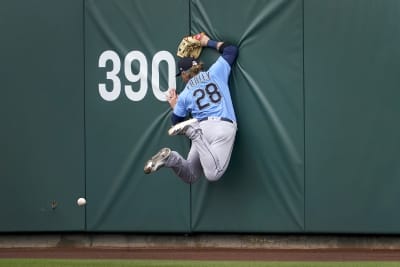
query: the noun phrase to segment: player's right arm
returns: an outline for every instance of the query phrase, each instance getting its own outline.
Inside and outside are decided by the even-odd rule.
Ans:
[[[170,90],[169,88],[169,94],[167,98],[168,101],[173,111],[171,115],[171,119],[172,125],[174,125],[185,120],[186,118],[186,111],[184,103],[183,104],[184,98],[184,93],[181,93],[181,97],[178,98],[178,94],[177,94],[175,89],[171,88]]]
[[[172,125],[174,125],[181,122],[185,120],[186,117],[177,116],[175,113],[172,113],[171,118]]]

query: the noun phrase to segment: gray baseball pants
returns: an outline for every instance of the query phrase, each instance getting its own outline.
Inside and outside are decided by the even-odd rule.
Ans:
[[[205,120],[191,125],[186,132],[186,135],[192,142],[190,150],[187,159],[184,159],[177,151],[172,151],[165,165],[166,167],[170,167],[183,181],[190,184],[195,182],[201,177],[202,173],[208,181],[216,181],[220,179],[227,169],[229,164],[235,139],[237,128],[236,123],[217,120]]]

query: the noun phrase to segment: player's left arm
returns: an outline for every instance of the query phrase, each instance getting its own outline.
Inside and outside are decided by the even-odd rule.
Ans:
[[[219,45],[217,49],[221,54],[222,52],[222,57],[228,62],[230,66],[232,66],[236,59],[238,55],[238,47],[232,44],[223,42],[220,46]]]
[[[223,58],[227,61],[230,66],[232,66],[236,59],[238,55],[238,47],[232,44],[227,42],[217,41],[210,39],[207,35],[203,34],[200,40],[201,45],[204,47],[214,48],[215,49],[221,53]]]

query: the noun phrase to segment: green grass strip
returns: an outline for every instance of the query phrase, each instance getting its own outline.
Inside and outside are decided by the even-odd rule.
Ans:
[[[250,266],[259,267],[400,267],[400,262],[268,262],[230,261],[208,261],[160,260],[78,260],[42,259],[0,259],[0,267],[80,267],[149,267],[225,267],[246,267]]]

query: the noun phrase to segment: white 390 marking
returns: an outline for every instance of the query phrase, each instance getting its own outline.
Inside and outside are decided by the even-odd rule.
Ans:
[[[148,88],[148,63],[144,54],[140,51],[135,50],[130,52],[125,56],[123,69],[125,77],[129,83],[123,86],[126,97],[132,101],[141,101],[146,96]],[[151,67],[151,86],[154,96],[161,101],[166,101],[166,97],[165,94],[168,88],[176,88],[175,71],[176,67],[173,55],[167,51],[158,51],[153,57]],[[100,55],[98,63],[98,68],[105,68],[108,62],[110,61],[112,66],[111,70],[106,72],[106,79],[111,81],[112,85],[108,89],[106,83],[99,83],[98,86],[99,93],[102,98],[107,101],[115,101],[121,95],[122,85],[119,75],[121,68],[121,60],[118,54],[112,50],[106,50]],[[160,63],[164,61],[167,63],[168,69],[168,87],[164,92],[160,88],[160,73],[159,75]],[[134,66],[139,66],[139,69],[137,73],[132,73],[132,65],[136,61],[138,63]],[[139,82],[139,86],[134,88],[132,84],[135,84]]]

